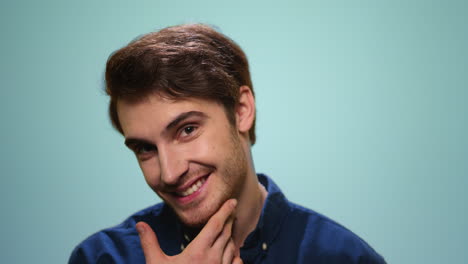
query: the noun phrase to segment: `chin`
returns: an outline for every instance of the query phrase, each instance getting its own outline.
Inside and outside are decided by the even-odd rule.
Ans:
[[[186,226],[192,228],[201,228],[208,222],[211,217],[215,212],[208,214],[202,214],[204,215],[195,212],[195,214],[191,214],[187,215],[183,214],[184,215],[178,214],[177,214],[181,222]]]
[[[195,228],[202,228],[209,220],[219,209],[222,205],[226,199],[218,202],[214,204],[208,205],[202,208],[192,208],[191,210],[184,212],[176,212],[176,213],[183,224],[188,227]]]
[[[207,219],[189,219],[191,220],[185,219],[181,219],[181,221],[183,224],[185,226],[189,228],[196,229],[202,229],[205,225],[208,222],[209,218]]]

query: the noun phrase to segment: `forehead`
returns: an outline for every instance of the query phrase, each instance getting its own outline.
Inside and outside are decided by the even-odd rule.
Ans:
[[[139,101],[133,102],[122,100],[117,101],[117,112],[124,135],[136,133],[142,134],[157,132],[154,130],[162,130],[168,124],[182,113],[193,111],[201,112],[210,117],[216,117],[220,113],[224,113],[222,106],[216,102],[208,100],[195,98],[173,99],[169,99],[156,94],[152,94]]]

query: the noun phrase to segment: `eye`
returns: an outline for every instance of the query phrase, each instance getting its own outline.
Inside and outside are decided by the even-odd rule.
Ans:
[[[194,125],[188,125],[184,127],[183,127],[181,132],[180,135],[182,137],[187,137],[189,136],[197,130],[197,127]]]
[[[155,149],[155,147],[151,145],[147,144],[143,144],[137,147],[137,152],[138,154],[142,154],[156,150]]]
[[[142,160],[144,160],[150,158],[156,151],[157,150],[156,147],[150,144],[139,144],[134,147],[133,150],[138,158]]]

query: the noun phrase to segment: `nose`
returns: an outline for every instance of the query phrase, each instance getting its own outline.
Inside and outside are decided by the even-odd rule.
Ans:
[[[162,183],[166,185],[176,185],[178,182],[187,171],[188,169],[188,163],[184,157],[184,155],[174,147],[165,146],[167,147],[161,147],[158,149],[160,168],[161,168],[160,175]]]

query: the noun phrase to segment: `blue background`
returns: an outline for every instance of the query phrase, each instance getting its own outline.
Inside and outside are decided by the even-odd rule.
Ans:
[[[202,22],[216,25],[243,47],[250,60],[258,108],[258,141],[253,149],[257,171],[269,173],[290,199],[331,217],[352,230],[367,241],[391,263],[464,263],[468,257],[467,175],[468,171],[468,5],[466,1],[243,1],[30,1],[22,0],[0,3],[1,48],[0,52],[1,182],[0,197],[1,204],[0,249],[1,263],[64,263],[75,245],[95,231],[119,223],[130,214],[159,200],[145,184],[134,157],[123,145],[123,138],[111,128],[106,112],[108,99],[102,91],[104,65],[109,54],[139,35],[171,25],[189,22]]]

